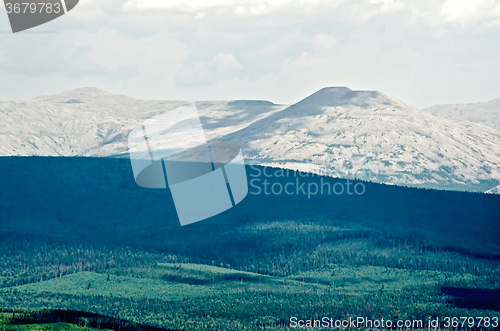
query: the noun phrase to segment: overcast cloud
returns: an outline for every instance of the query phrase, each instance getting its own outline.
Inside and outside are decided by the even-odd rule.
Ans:
[[[358,90],[379,90],[420,108],[439,103],[453,103],[482,101],[500,97],[500,0],[422,0],[408,1],[386,0],[213,0],[80,0],[80,4],[65,16],[24,33],[12,34],[4,7],[0,5],[0,100],[25,99],[83,86],[97,86],[114,93],[127,94],[137,98],[201,100],[210,99],[265,99],[278,103],[294,103],[325,86],[346,86]]]

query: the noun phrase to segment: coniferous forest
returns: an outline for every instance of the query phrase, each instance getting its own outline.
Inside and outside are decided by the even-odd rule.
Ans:
[[[219,215],[195,224],[180,226],[169,190],[148,190],[136,186],[128,159],[10,157],[0,159],[1,182],[0,199],[0,309],[0,322],[6,330],[30,330],[29,325],[52,325],[52,329],[91,328],[117,330],[286,330],[297,326],[296,321],[334,320],[358,318],[398,321],[423,321],[412,325],[411,329],[427,329],[429,320],[439,319],[440,328],[463,330],[499,329],[500,307],[500,196],[466,192],[442,191],[392,186],[346,179],[320,177],[310,174],[259,167],[247,167],[248,182],[254,180],[247,197],[235,207]],[[331,188],[351,185],[351,194],[308,194],[308,188]],[[274,194],[289,182],[295,194]],[[304,195],[297,187],[304,183]]]

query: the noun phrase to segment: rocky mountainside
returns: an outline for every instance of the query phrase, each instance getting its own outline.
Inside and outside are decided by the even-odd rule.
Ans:
[[[169,110],[194,101],[169,101],[137,100],[129,96],[116,95],[97,88],[80,88],[54,95],[38,97],[30,101],[12,101],[0,102],[0,121],[3,125],[0,129],[0,156],[21,155],[62,156],[96,156],[101,157],[127,155],[127,137],[130,131],[145,120]],[[201,119],[206,130],[207,139],[215,139],[242,128],[285,107],[265,101],[211,101],[196,103]],[[218,123],[223,118],[225,123]]]
[[[353,91],[347,88],[324,88],[296,104],[225,137],[246,146],[247,157],[258,163],[344,177],[352,177],[402,185],[484,191],[493,187],[500,179],[500,133],[492,128],[469,122],[458,122],[433,116],[382,93],[374,91]]]

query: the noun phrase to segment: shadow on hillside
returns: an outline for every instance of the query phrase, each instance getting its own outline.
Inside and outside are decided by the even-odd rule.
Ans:
[[[453,304],[457,307],[470,309],[474,309],[493,310],[500,311],[500,289],[474,289],[455,287],[442,287],[441,290],[443,294],[452,296],[453,298],[448,301]]]
[[[36,324],[59,323],[67,323],[93,329],[101,329],[117,331],[168,331],[172,329],[165,329],[133,322],[122,319],[94,313],[70,310],[52,310],[48,309],[42,310],[32,310],[2,309],[2,312],[13,313],[15,317],[11,320],[9,324],[14,325]]]
[[[56,242],[103,243],[109,245],[146,247],[195,258],[193,262],[212,261],[214,256],[224,257],[227,262],[240,264],[247,257],[250,264],[255,263],[255,256],[292,256],[299,251],[306,252],[317,249],[319,244],[337,243],[341,240],[373,238],[377,244],[393,248],[397,245],[411,246],[418,250],[434,250],[438,248],[487,259],[500,259],[499,228],[500,195],[418,189],[328,177],[270,168],[247,166],[249,193],[238,205],[209,219],[182,227],[169,189],[147,189],[139,187],[135,182],[130,163],[128,159],[35,157],[0,157],[0,230],[18,234],[23,241],[38,236],[47,236]],[[362,195],[352,192],[362,187]],[[340,187],[340,194],[334,193]]]

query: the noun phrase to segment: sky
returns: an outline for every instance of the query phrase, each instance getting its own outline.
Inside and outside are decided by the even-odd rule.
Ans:
[[[78,6],[65,15],[51,22],[21,33],[12,34],[4,5],[0,5],[0,100],[27,100],[39,95],[54,94],[65,90],[89,86],[98,87],[117,94],[127,94],[139,99],[203,100],[260,99],[290,105],[327,86],[346,86],[354,90],[378,90],[419,108],[423,108],[437,104],[485,101],[500,97],[500,0],[158,0],[80,0]]]

